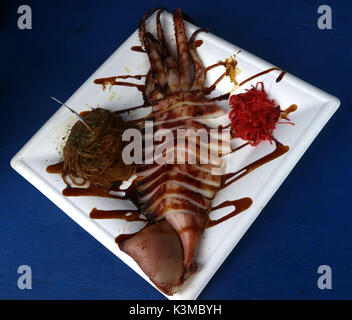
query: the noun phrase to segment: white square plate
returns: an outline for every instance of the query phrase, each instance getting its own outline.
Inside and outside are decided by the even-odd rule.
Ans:
[[[242,92],[259,81],[264,81],[265,87],[271,97],[275,99],[283,109],[293,104],[298,104],[298,110],[289,116],[296,126],[278,125],[274,136],[282,143],[290,146],[289,152],[254,171],[227,188],[219,192],[214,200],[214,206],[222,201],[249,197],[253,198],[253,204],[248,210],[225,222],[206,230],[199,242],[195,258],[198,264],[198,271],[187,280],[179,292],[169,299],[196,299],[207,283],[252,223],[320,131],[338,107],[340,103],[338,99],[298,79],[287,73],[281,82],[275,83],[280,71],[274,71],[245,84],[236,93]],[[60,107],[57,111],[46,123],[11,160],[12,167],[37,188],[76,222],[140,275],[153,285],[135,262],[127,255],[120,251],[114,240],[117,234],[135,232],[142,226],[143,222],[128,222],[121,220],[93,220],[88,217],[92,207],[103,209],[133,208],[127,201],[94,197],[63,197],[61,191],[65,186],[60,176],[46,173],[46,166],[60,161],[58,151],[62,146],[62,138],[66,136],[68,130],[76,120],[65,107]],[[126,74],[145,74],[150,67],[146,54],[132,51],[130,47],[140,45],[137,30],[111,56],[71,97],[66,103],[80,112],[98,106],[111,110],[118,110],[140,105],[143,99],[135,88],[121,87],[114,87],[110,90],[103,91],[101,87],[92,82],[97,78]],[[239,48],[211,34],[201,33],[198,38],[204,41],[198,51],[204,66],[209,66],[223,59],[228,58],[239,52]],[[269,143],[263,143],[254,148],[247,146],[229,157],[228,172],[236,170],[272,151],[274,146]],[[236,57],[241,72],[238,76],[239,82],[259,72],[269,69],[272,65],[243,50]],[[174,45],[172,16],[164,13],[162,17],[165,33]],[[213,95],[219,95],[227,92],[234,86],[227,80],[223,80]],[[209,73],[207,81],[211,84],[223,70],[216,70]],[[154,16],[147,21],[147,29],[155,30]],[[189,35],[197,28],[191,24],[185,23]],[[227,101],[218,104],[230,108]]]

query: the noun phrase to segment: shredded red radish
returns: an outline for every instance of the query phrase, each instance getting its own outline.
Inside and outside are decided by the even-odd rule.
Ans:
[[[258,82],[256,86],[253,85],[251,89],[247,89],[245,93],[230,96],[230,104],[232,108],[229,114],[229,117],[232,123],[232,136],[241,138],[244,140],[249,141],[251,145],[256,146],[262,141],[268,140],[271,142],[274,140],[273,133],[276,123],[279,121],[281,112],[280,106],[270,99],[265,91],[263,82]]]

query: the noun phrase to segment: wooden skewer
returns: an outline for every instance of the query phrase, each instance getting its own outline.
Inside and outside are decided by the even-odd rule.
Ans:
[[[89,127],[88,125],[78,113],[67,105],[56,98],[52,96],[51,97],[52,99],[60,104],[65,106],[68,109],[74,114],[76,115],[79,120],[80,121],[86,126],[88,130],[94,133],[94,130]]]

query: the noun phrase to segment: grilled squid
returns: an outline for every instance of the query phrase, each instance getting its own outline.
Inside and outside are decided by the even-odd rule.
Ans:
[[[171,295],[175,293],[183,283],[197,268],[194,256],[197,244],[204,230],[213,199],[221,186],[222,180],[221,174],[213,174],[221,171],[223,164],[220,156],[230,152],[230,148],[222,147],[227,143],[217,144],[196,139],[191,148],[191,142],[181,143],[176,140],[176,132],[181,129],[203,130],[209,134],[211,127],[207,121],[223,116],[225,112],[211,100],[205,97],[204,83],[206,74],[194,42],[201,29],[195,32],[188,41],[185,29],[182,10],[176,9],[173,15],[177,52],[176,58],[165,39],[160,19],[164,8],[155,8],[144,14],[139,27],[139,38],[149,58],[150,66],[144,88],[144,97],[152,106],[152,113],[145,119],[153,121],[155,130],[168,129],[175,133],[170,139],[173,147],[167,151],[184,157],[185,163],[159,163],[156,158],[152,164],[145,164],[137,166],[135,185],[138,209],[151,223],[135,235],[119,243],[120,249],[132,257],[157,287],[165,293]],[[157,37],[146,30],[145,21],[147,17],[156,11]],[[209,163],[203,162],[200,146],[212,155]],[[154,143],[154,150],[158,147],[158,143]],[[192,157],[192,162],[188,161]]]

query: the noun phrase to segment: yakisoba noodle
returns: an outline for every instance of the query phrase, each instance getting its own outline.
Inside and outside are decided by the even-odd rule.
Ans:
[[[86,114],[83,118],[85,122],[92,130],[91,132],[82,122],[77,121],[73,127],[63,150],[64,160],[62,177],[68,185],[67,177],[69,177],[72,183],[76,185],[83,185],[88,182],[109,189],[117,182],[123,180],[128,180],[135,170],[135,165],[126,165],[122,159],[122,151],[125,144],[122,140],[123,131],[129,127],[120,116],[102,108],[97,108]]]

